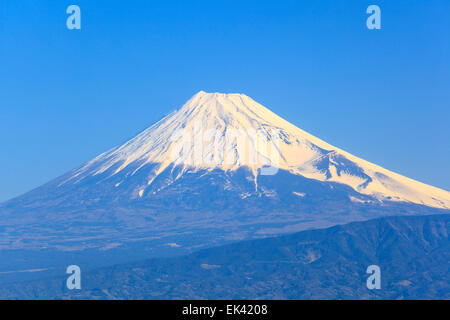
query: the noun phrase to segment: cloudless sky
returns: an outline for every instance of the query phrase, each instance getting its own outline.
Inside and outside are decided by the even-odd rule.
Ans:
[[[0,0],[0,201],[19,195],[72,169],[114,146],[121,144],[181,105],[198,91],[234,93],[245,93],[292,123],[335,146],[403,175],[450,190],[450,0],[396,0],[246,1],[191,1],[33,0]],[[366,29],[366,9],[371,3],[381,6],[382,30]],[[68,30],[66,8],[72,4],[81,6],[82,30]]]

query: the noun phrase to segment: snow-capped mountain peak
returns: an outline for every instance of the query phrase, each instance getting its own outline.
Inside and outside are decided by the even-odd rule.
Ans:
[[[450,192],[412,180],[352,155],[317,138],[286,121],[244,94],[207,93],[201,90],[178,110],[173,112],[128,142],[101,155],[75,171],[73,175],[62,183],[78,183],[88,177],[111,171],[109,177],[126,172],[123,179],[130,179],[143,168],[150,165],[154,168],[148,176],[147,182],[139,187],[139,193],[141,197],[159,175],[168,168],[181,167],[176,178],[180,177],[187,171],[220,169],[225,172],[234,171],[244,167],[252,172],[255,185],[255,192],[258,192],[258,175],[276,174],[279,169],[311,179],[348,185],[360,194],[371,196],[381,201],[385,200],[410,202],[440,208],[450,208]],[[121,181],[115,186],[120,187]]]

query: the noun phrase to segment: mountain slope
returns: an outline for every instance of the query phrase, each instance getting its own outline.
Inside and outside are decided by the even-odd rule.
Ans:
[[[449,213],[450,192],[411,180],[353,156],[318,139],[287,122],[245,95],[199,92],[180,109],[172,113],[130,141],[101,155],[84,165],[22,196],[0,204],[0,254],[8,259],[0,259],[0,283],[5,273],[9,279],[23,270],[58,268],[74,260],[95,266],[130,261],[140,258],[189,253],[199,249],[236,241],[366,220],[389,215],[417,215]]]
[[[120,188],[121,184],[147,166],[153,166],[153,170],[147,175],[147,181],[135,189],[129,196],[134,197],[152,196],[149,188],[155,179],[167,168],[182,167],[174,179],[178,178],[188,170],[236,170],[243,167],[249,168],[255,177],[256,185],[258,172],[266,166],[273,166],[307,178],[341,183],[349,186],[360,193],[373,196],[378,199],[387,199],[393,201],[406,201],[446,209],[450,208],[450,192],[429,186],[394,173],[356,157],[317,138],[296,127],[248,97],[242,94],[224,94],[199,92],[179,110],[169,115],[133,139],[121,146],[101,155],[76,171],[58,186],[63,186],[68,183],[81,183],[85,179],[109,171],[108,179],[114,179],[122,170],[126,172],[126,179],[118,179],[114,186]]]
[[[0,298],[5,299],[450,299],[449,263],[450,259],[450,215],[445,215],[414,217],[389,217],[319,230],[307,231],[280,237],[241,242],[231,245],[199,251],[188,256],[168,259],[154,259],[141,262],[99,269],[82,273],[82,290],[69,292],[64,285],[65,277],[7,285],[0,288]],[[373,264],[381,266],[381,290],[368,290],[366,286],[366,268]]]

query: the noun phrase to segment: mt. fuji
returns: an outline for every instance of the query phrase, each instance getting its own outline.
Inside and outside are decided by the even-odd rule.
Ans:
[[[90,255],[98,258],[124,256],[116,252],[126,253],[130,259],[183,253],[228,242],[333,225],[391,215],[418,215],[450,212],[450,193],[408,178],[356,157],[309,134],[286,121],[245,95],[235,94],[207,93],[200,91],[178,110],[173,112],[131,140],[100,155],[91,161],[34,190],[0,205],[0,251],[11,258],[0,263],[0,269],[20,268],[15,252],[23,250],[34,252],[45,250],[52,253]]]
[[[165,169],[180,167],[174,180],[178,179],[188,171],[210,170],[218,169],[228,173],[246,167],[253,173],[257,193],[258,172],[266,165],[274,165],[293,174],[320,181],[335,182],[349,186],[359,193],[372,196],[379,200],[405,201],[440,208],[450,209],[450,193],[401,176],[356,157],[325,142],[299,129],[245,95],[235,94],[206,93],[201,91],[192,98],[179,110],[169,115],[127,143],[101,155],[76,171],[60,185],[82,183],[84,179],[101,175],[107,176],[105,181],[117,181],[114,187],[119,187],[147,166],[155,167],[148,176],[147,182],[141,185],[135,182],[136,189],[129,194],[123,194],[132,198],[144,196],[148,191],[153,190],[152,184]],[[171,182],[161,186],[165,188]],[[188,134],[191,139],[184,139]]]

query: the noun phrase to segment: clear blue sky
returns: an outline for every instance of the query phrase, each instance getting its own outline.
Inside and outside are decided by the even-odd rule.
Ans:
[[[245,93],[296,125],[334,145],[382,166],[415,179],[450,190],[450,1],[415,0],[361,1],[356,0],[286,1],[180,1],[20,0],[0,0],[0,201],[19,195],[50,180],[132,137],[184,102],[199,90]],[[71,4],[80,5],[82,12],[82,30],[73,32],[66,28],[66,8]],[[366,29],[366,8],[371,4],[380,5],[382,12],[382,29],[373,31]]]

